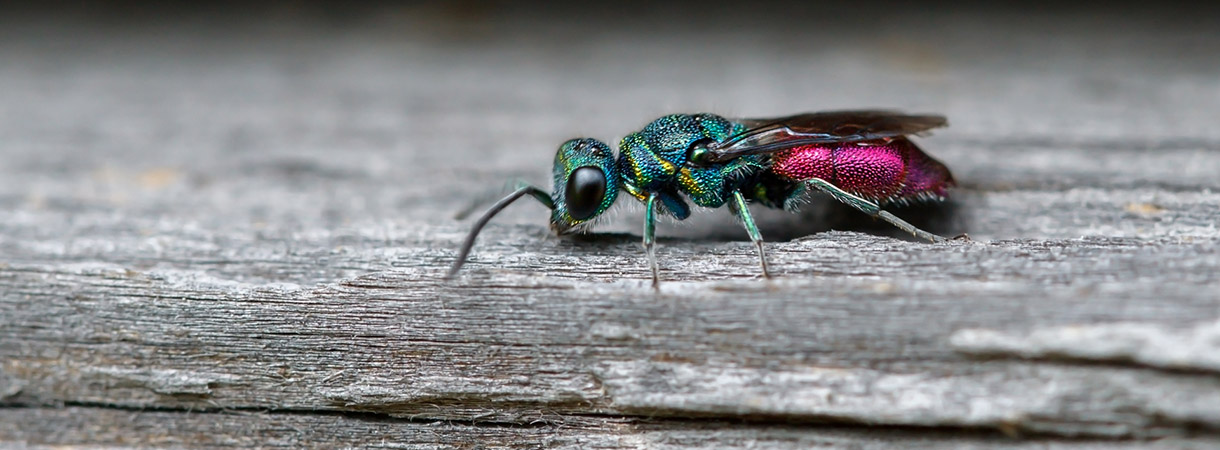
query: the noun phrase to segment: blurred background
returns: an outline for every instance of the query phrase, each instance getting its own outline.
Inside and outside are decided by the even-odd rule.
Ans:
[[[946,114],[952,125],[920,143],[952,168],[963,186],[959,198],[981,210],[988,202],[979,192],[1003,193],[1015,189],[1066,190],[1076,186],[1220,186],[1210,157],[1198,153],[1220,143],[1220,15],[1216,6],[1156,2],[1121,5],[1104,2],[1058,5],[1037,3],[773,2],[360,2],[295,1],[178,3],[114,1],[6,4],[0,20],[0,203],[40,218],[10,218],[11,227],[36,236],[41,220],[95,213],[94,221],[119,214],[147,229],[222,222],[228,227],[292,230],[394,224],[404,227],[449,223],[456,210],[517,178],[547,184],[553,151],[564,139],[588,135],[611,143],[664,113],[708,111],[728,116],[771,116],[823,109],[880,107]],[[996,238],[1127,234],[1121,223],[1074,227],[1036,222],[1001,226],[1011,215],[968,214],[930,219],[936,231]],[[788,216],[776,212],[761,219],[768,235],[789,238],[835,227],[834,221],[811,229],[787,230]],[[520,206],[498,220],[543,225],[545,212]],[[698,217],[684,232],[706,237],[743,238],[734,226],[721,233],[700,228]],[[635,232],[639,218],[631,214],[606,229]]]

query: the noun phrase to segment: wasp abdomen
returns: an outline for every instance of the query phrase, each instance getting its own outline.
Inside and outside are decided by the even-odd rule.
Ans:
[[[812,145],[796,147],[773,155],[771,172],[792,181],[803,181],[815,178],[824,180],[846,191],[864,198],[884,203],[894,201],[941,197],[945,196],[947,187],[953,185],[953,180],[946,167],[925,154],[907,139],[895,139],[884,143],[848,143],[833,145]]]
[[[942,199],[948,196],[947,188],[957,185],[949,170],[945,165],[929,156],[909,141],[904,141],[910,146],[911,150],[907,155],[907,171],[904,188],[898,195],[898,199]]]

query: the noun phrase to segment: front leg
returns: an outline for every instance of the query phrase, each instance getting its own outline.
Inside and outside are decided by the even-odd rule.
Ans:
[[[655,217],[657,193],[649,193],[647,199],[643,235],[643,241],[652,275],[652,285],[654,289],[659,289],[659,283],[658,266],[655,255]]]

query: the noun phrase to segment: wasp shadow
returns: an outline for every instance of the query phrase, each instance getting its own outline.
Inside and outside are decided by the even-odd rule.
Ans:
[[[795,212],[754,207],[751,211],[765,241],[787,241],[829,231],[853,231],[914,241],[918,239],[888,223],[832,199],[819,197],[811,199]],[[969,232],[967,205],[962,199],[955,198],[942,202],[934,202],[904,205],[890,205],[883,208],[921,229],[940,236],[953,237]],[[740,241],[748,239],[743,226],[726,211],[719,214],[704,214],[712,218],[693,216],[680,226],[659,230],[657,234],[680,239],[721,241]],[[639,240],[638,235],[623,235]]]
[[[829,197],[815,196],[794,212],[753,206],[751,211],[765,241],[775,242],[791,240],[829,231],[853,231],[913,241],[919,240],[886,222],[868,215]],[[745,229],[726,207],[713,210],[697,210],[689,219],[678,221],[662,216],[657,228],[657,242],[736,242],[749,240]],[[931,233],[950,238],[970,232],[969,220],[970,200],[961,194],[943,202],[933,202],[905,205],[890,205],[883,208],[915,226]],[[631,211],[638,214],[623,214],[591,233],[564,236],[564,241],[605,248],[624,245],[639,246],[641,239],[642,211]]]

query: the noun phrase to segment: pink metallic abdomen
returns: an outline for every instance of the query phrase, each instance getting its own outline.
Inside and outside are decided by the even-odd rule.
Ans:
[[[784,178],[794,181],[803,181],[815,178],[824,180],[846,191],[864,198],[884,203],[895,201],[946,197],[947,188],[955,184],[949,171],[943,164],[927,155],[907,139],[895,139],[885,143],[849,143],[825,146],[819,145],[802,146],[774,154],[770,171]]]

